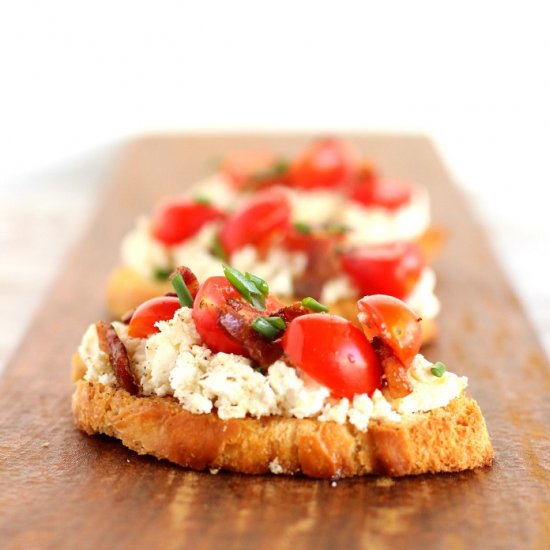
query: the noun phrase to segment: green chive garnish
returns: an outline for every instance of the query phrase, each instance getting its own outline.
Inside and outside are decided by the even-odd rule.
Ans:
[[[217,233],[214,237],[211,247],[211,250],[214,256],[224,261],[227,259],[226,254],[221,243],[220,237]]]
[[[172,270],[171,269],[163,268],[156,268],[154,271],[153,275],[156,281],[163,281],[167,280],[172,272]]]
[[[268,180],[274,179],[278,177],[282,176],[290,169],[288,164],[284,159],[280,159],[272,165],[265,169],[255,173],[251,175],[250,179],[252,184],[258,184]]]
[[[199,195],[194,197],[194,201],[197,205],[198,204],[209,206],[213,203],[212,202],[208,197],[201,195]]]
[[[312,230],[310,225],[305,223],[306,222],[297,222],[294,224],[294,228],[298,233],[306,235],[311,234]]]
[[[333,234],[339,234],[344,233],[348,231],[348,229],[345,225],[341,224],[331,224],[327,226],[326,227],[326,232]]]
[[[284,321],[278,317],[259,317],[250,325],[254,330],[263,336],[270,340],[274,340],[278,338],[286,326]]]
[[[275,164],[273,169],[276,174],[278,175],[282,175],[288,171],[289,169],[289,165],[287,161],[283,159],[279,159]]]
[[[263,296],[267,297],[269,290],[268,283],[264,280],[246,271],[245,275],[246,279],[247,279],[256,286]]]
[[[435,376],[439,378],[441,378],[444,374],[446,372],[446,368],[445,364],[439,361],[437,361],[431,369],[431,373]]]
[[[193,299],[181,274],[179,272],[172,278],[171,282],[182,306],[183,307],[193,307]]]
[[[224,264],[222,264],[223,266],[224,275],[234,288],[240,293],[243,298],[257,309],[261,310],[265,310],[265,297],[261,290],[250,280],[238,270]]]
[[[303,306],[316,312],[321,312],[326,313],[330,310],[329,309],[328,307],[318,302],[318,301],[311,297],[306,297],[300,302]]]
[[[273,326],[281,330],[285,330],[286,326],[286,325],[285,321],[281,318],[277,316],[273,316],[271,317],[266,317],[265,319]]]

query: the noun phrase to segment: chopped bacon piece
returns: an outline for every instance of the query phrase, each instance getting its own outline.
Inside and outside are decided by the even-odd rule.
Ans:
[[[311,296],[317,300],[321,299],[322,288],[327,281],[339,275],[340,271],[340,263],[338,250],[341,237],[338,235],[312,235],[308,241],[307,246],[304,251],[307,256],[307,265],[303,274],[294,281],[294,287],[295,295],[302,296]]]
[[[294,319],[303,315],[311,313],[311,311],[303,306],[302,306],[300,302],[297,302],[289,306],[285,306],[277,311],[272,315],[279,317],[284,320],[287,325]]]
[[[280,342],[266,339],[251,327],[252,320],[228,306],[219,316],[218,323],[226,330],[228,334],[243,346],[252,360],[258,363],[260,367],[267,367],[280,358],[283,354],[283,350]]]
[[[170,276],[170,281],[179,273],[182,277],[187,287],[192,298],[194,299],[198,292],[200,285],[197,278],[191,269],[185,266],[178,266]]]
[[[124,313],[121,317],[120,321],[125,324],[127,325],[129,324],[136,309],[137,308],[132,308]]]
[[[400,398],[408,395],[414,390],[408,374],[408,369],[396,356],[392,351],[390,347],[379,338],[375,337],[371,343],[380,362],[391,398]]]
[[[138,393],[139,389],[131,369],[127,351],[112,325],[104,321],[99,321],[95,324],[98,337],[100,350],[109,355],[109,360],[118,383],[123,388],[131,394],[134,395]]]

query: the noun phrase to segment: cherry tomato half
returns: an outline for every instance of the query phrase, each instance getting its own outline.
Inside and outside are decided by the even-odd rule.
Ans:
[[[330,188],[346,184],[353,176],[357,167],[356,155],[350,145],[333,138],[326,138],[317,141],[310,145],[294,163],[290,175],[290,181],[293,186],[305,189]]]
[[[258,193],[227,219],[221,231],[220,236],[222,247],[229,256],[246,245],[250,244],[260,249],[267,247],[274,239],[285,234],[290,224],[291,207],[288,200],[283,192],[277,189],[268,189]]]
[[[418,281],[421,273],[425,267],[425,262],[419,247],[415,243],[399,242],[385,244],[364,246],[345,252],[341,258],[343,269],[362,295],[375,294],[387,294],[402,299],[406,298]]]
[[[247,356],[247,352],[239,342],[230,336],[218,322],[220,316],[229,300],[238,304],[239,314],[251,322],[259,316],[259,312],[247,302],[229,282],[224,276],[209,277],[201,286],[194,301],[192,317],[198,332],[205,344],[214,352],[232,353]],[[267,296],[265,313],[269,315],[285,306],[278,299],[272,296]]]
[[[357,304],[359,311],[358,317],[367,338],[371,341],[375,338],[381,339],[392,351],[405,367],[409,367],[419,350],[422,342],[420,318],[408,305],[396,298],[384,295],[372,295],[363,297]]]
[[[350,322],[340,317],[327,314],[308,314],[294,319],[288,326],[282,340],[283,349],[293,364],[304,371],[318,382],[329,388],[335,396],[352,398],[356,394],[366,393],[370,395],[380,386],[382,371],[378,360],[372,347],[361,330]]]
[[[351,198],[365,206],[370,207],[376,206],[391,210],[395,210],[411,202],[413,189],[412,185],[406,182],[398,180],[375,178],[370,177],[360,181],[359,183],[351,188],[350,194]]]
[[[151,228],[154,238],[167,245],[173,245],[181,242],[197,233],[206,223],[223,217],[223,212],[211,205],[194,202],[186,198],[169,198],[159,203],[155,209],[151,223]]]
[[[217,323],[222,308],[230,298],[240,302],[243,298],[224,276],[209,277],[201,286],[194,301],[192,316],[198,332],[205,344],[213,351],[246,355],[243,346],[235,340]]]
[[[245,150],[232,152],[224,158],[220,168],[222,172],[229,180],[234,188],[238,190],[243,190],[261,188],[273,185],[286,183],[287,175],[286,165],[279,156],[272,152],[265,150]]]
[[[159,321],[166,321],[172,319],[176,311],[182,307],[177,297],[166,296],[168,297],[159,297],[151,299],[143,303],[136,309],[131,318],[128,329],[128,336],[135,338],[145,338],[160,331],[154,324]]]

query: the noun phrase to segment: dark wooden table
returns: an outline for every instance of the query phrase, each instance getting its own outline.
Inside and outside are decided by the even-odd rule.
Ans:
[[[226,150],[259,143],[290,155],[306,142],[307,136],[160,136],[139,140],[128,146],[112,181],[105,187],[103,201],[87,234],[71,253],[24,340],[0,381],[0,548],[288,548],[550,548],[550,368],[517,301],[494,258],[479,227],[442,166],[432,145],[422,137],[386,136],[351,136],[364,153],[375,159],[385,173],[426,184],[432,195],[436,222],[449,228],[449,240],[436,265],[439,280],[438,291],[443,303],[440,339],[425,353],[431,360],[443,359],[453,371],[470,376],[470,392],[479,402],[486,417],[498,459],[492,469],[449,475],[423,476],[403,479],[369,478],[332,482],[276,477],[250,477],[222,473],[215,475],[187,471],[147,457],[139,457],[109,438],[84,436],[74,429],[70,409],[69,361],[88,323],[104,317],[103,288],[108,271],[117,263],[119,241],[137,214],[147,212],[159,195],[176,191],[205,175],[207,163]]]

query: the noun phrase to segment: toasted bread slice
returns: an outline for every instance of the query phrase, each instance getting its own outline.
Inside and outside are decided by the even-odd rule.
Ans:
[[[476,402],[462,394],[444,407],[427,412],[403,416],[401,422],[386,422],[371,420],[366,432],[359,431],[350,424],[277,416],[223,420],[215,413],[193,414],[183,409],[176,399],[169,397],[149,397],[133,396],[124,390],[80,379],[76,384],[72,405],[76,426],[88,434],[105,434],[119,439],[124,445],[140,454],[148,454],[193,469],[227,470],[250,474],[302,474],[317,478],[339,478],[370,474],[401,476],[415,474],[459,471],[491,465],[493,457],[493,451],[482,414]]]

